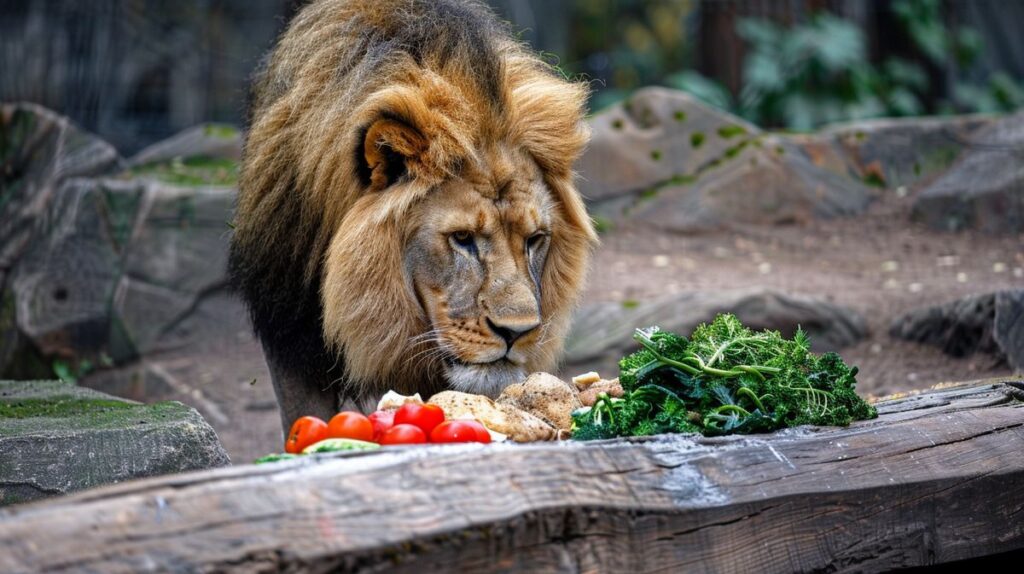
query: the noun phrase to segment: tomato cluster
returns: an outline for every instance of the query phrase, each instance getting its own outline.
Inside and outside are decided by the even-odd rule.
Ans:
[[[378,443],[382,445],[437,443],[491,442],[490,432],[476,420],[446,420],[444,411],[436,405],[407,403],[395,411],[377,411],[368,416],[352,411],[346,411],[336,414],[328,423],[314,416],[304,416],[295,421],[286,439],[285,452],[297,455],[308,446],[328,438],[345,438]]]

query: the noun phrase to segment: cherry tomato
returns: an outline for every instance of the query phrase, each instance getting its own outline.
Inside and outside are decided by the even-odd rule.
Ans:
[[[427,442],[427,435],[419,427],[409,424],[397,424],[383,434],[380,444],[385,445],[408,444],[418,444]]]
[[[286,439],[285,446],[285,452],[292,454],[299,454],[306,447],[327,438],[328,424],[321,419],[311,416],[303,416],[296,420],[293,424]]]
[[[380,442],[385,433],[394,426],[395,411],[377,411],[368,416],[373,428],[373,442]]]
[[[431,434],[431,441],[437,443],[490,442],[490,437],[483,425],[475,421],[463,420],[447,421],[437,426]],[[487,433],[487,439],[483,441],[483,433]]]
[[[491,442],[491,435],[490,433],[483,424],[475,420],[468,420],[464,422],[466,422],[474,427],[476,431],[477,435],[477,442],[487,444]]]
[[[332,417],[328,424],[327,433],[327,438],[346,438],[367,441],[372,441],[374,434],[374,427],[370,419],[360,413],[352,411],[345,411],[339,413]]]
[[[433,429],[445,421],[445,416],[444,412],[440,407],[430,404],[423,404],[408,403],[403,405],[396,411],[394,421],[395,425],[402,424],[412,424],[422,429],[425,434],[429,436]]]

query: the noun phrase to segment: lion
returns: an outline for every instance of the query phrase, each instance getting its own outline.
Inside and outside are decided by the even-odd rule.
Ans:
[[[253,82],[229,264],[232,280],[248,307],[267,360],[285,431],[301,415],[329,418],[343,407],[367,411],[386,390],[427,395],[448,389],[493,396],[530,373],[556,367],[597,236],[575,183],[572,167],[590,137],[584,119],[587,87],[564,77],[530,53],[484,5],[466,0],[315,0],[298,13],[269,54]]]

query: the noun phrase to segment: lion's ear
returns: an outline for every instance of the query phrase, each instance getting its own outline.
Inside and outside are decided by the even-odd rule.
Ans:
[[[375,191],[381,190],[391,185],[409,169],[411,163],[417,162],[419,157],[427,150],[427,140],[420,132],[410,125],[394,119],[378,119],[367,129],[363,144],[363,155],[371,189]]]

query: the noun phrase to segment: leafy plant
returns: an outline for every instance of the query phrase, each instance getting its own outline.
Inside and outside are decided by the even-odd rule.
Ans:
[[[666,82],[720,108],[729,110],[755,123],[798,130],[810,130],[825,123],[882,116],[912,116],[929,113],[924,96],[936,92],[922,64],[903,58],[891,57],[877,64],[869,62],[863,33],[854,23],[826,13],[819,13],[800,23],[788,28],[763,19],[740,19],[736,31],[749,47],[743,64],[743,86],[735,99],[722,85],[691,70],[667,76]],[[942,18],[940,1],[936,0],[898,0],[892,3],[892,12],[922,55],[937,66],[952,62],[965,70],[974,64],[982,50],[982,39],[976,31],[968,27],[948,28]],[[959,81],[952,86],[952,100],[938,102],[932,111],[959,112],[992,112],[1009,111],[1024,105],[1024,88],[1006,73],[996,73],[984,85]]]
[[[653,327],[636,331],[634,338],[643,348],[620,361],[620,381],[626,394],[622,399],[601,395],[593,407],[574,413],[574,438],[584,440],[622,436],[640,436],[669,432],[698,432],[708,435],[763,432],[804,424],[845,426],[852,421],[876,417],[875,409],[854,393],[856,368],[849,368],[836,353],[816,355],[809,351],[809,337],[800,329],[792,339],[786,339],[777,331],[754,332],[742,325],[734,315],[722,314],[711,323],[699,326],[689,339]]]

